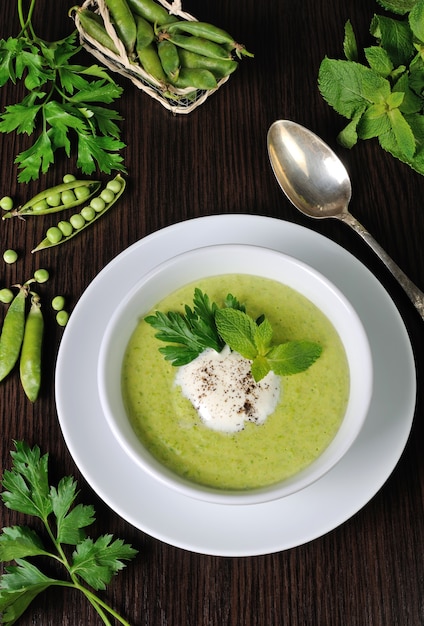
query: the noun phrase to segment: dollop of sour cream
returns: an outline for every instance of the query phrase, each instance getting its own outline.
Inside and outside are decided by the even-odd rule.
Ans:
[[[251,361],[232,351],[226,345],[220,354],[212,349],[206,349],[194,360],[178,369],[174,382],[181,387],[183,395],[189,399],[204,424],[213,430],[231,433],[243,430],[246,421],[262,424],[275,409],[280,397],[280,378],[271,371],[257,383],[251,373]]]

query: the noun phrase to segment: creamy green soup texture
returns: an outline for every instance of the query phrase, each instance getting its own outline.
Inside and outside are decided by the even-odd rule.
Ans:
[[[248,489],[272,484],[290,476],[304,468],[320,455],[335,436],[344,414],[349,392],[349,373],[345,352],[339,336],[330,322],[311,302],[294,290],[277,282],[249,275],[222,275],[197,281],[178,290],[159,303],[154,310],[169,311],[183,311],[185,304],[192,305],[194,288],[198,287],[220,305],[230,292],[245,304],[247,313],[255,318],[264,313],[272,324],[275,343],[297,339],[306,339],[320,343],[323,348],[321,357],[305,372],[282,378],[280,403],[262,426],[247,422],[244,430],[236,433],[215,432],[204,425],[189,400],[182,395],[181,388],[175,385],[176,370],[158,351],[159,346],[164,344],[154,337],[155,330],[141,318],[131,338],[125,354],[122,373],[123,396],[128,414],[136,434],[156,458],[177,473],[195,482],[222,489]]]

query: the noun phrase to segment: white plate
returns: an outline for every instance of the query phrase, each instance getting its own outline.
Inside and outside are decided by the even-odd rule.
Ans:
[[[416,378],[413,354],[406,329],[394,303],[376,278],[353,256],[337,244],[313,231],[294,224],[266,217],[241,215],[220,215],[199,218],[179,223],[156,232],[129,247],[103,269],[84,292],[69,320],[59,350],[56,374],[56,392],[59,420],[66,443],[75,462],[90,485],[113,510],[138,529],[169,544],[199,553],[226,556],[249,556],[271,553],[295,547],[319,537],[340,525],[362,508],[383,485],[395,467],[408,439],[414,414],[416,394]],[[112,435],[101,410],[96,381],[97,362],[101,339],[114,308],[144,273],[171,256],[196,247],[224,243],[256,244],[284,252],[310,264],[336,284],[352,302],[362,320],[370,340],[375,373],[373,396],[368,416],[361,434],[349,452],[337,466],[318,482],[298,493],[270,503],[243,506],[210,504],[180,495],[157,483],[126,456]]]

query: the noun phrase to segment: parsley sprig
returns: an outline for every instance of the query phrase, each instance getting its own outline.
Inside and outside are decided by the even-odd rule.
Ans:
[[[120,539],[113,540],[112,535],[106,534],[94,540],[86,536],[84,529],[95,521],[95,511],[91,505],[74,504],[77,496],[77,484],[71,476],[63,477],[56,487],[49,485],[48,468],[48,454],[41,455],[38,445],[31,449],[25,442],[15,442],[16,451],[10,452],[13,460],[12,468],[4,472],[2,483],[4,490],[1,495],[4,504],[10,509],[41,519],[45,527],[51,547],[47,546],[39,534],[26,526],[5,527],[0,537],[0,562],[15,561],[15,565],[8,566],[0,579],[0,612],[4,626],[13,625],[37,595],[52,586],[66,587],[76,589],[83,593],[96,610],[105,625],[111,625],[110,616],[125,626],[130,625],[89,588],[85,586],[84,582],[95,590],[104,590],[114,574],[125,567],[123,561],[134,557],[138,552]],[[33,563],[34,557],[50,557],[61,564],[68,573],[69,579],[58,579],[47,576]],[[75,546],[70,555],[65,546]]]
[[[370,27],[370,32],[376,43],[364,49],[363,53],[359,52],[355,35],[350,20],[346,22],[343,46],[345,60],[325,58],[320,65],[318,81],[320,92],[329,105],[350,121],[337,137],[343,147],[351,148],[361,139],[377,138],[382,148],[418,172],[424,175],[424,0],[379,0],[379,4],[403,17],[394,18],[384,15],[374,15]]]
[[[194,288],[193,309],[185,304],[185,313],[155,311],[154,315],[149,315],[144,319],[157,331],[156,338],[169,344],[158,349],[174,366],[182,366],[192,361],[206,349],[211,348],[219,352],[227,345],[234,351],[252,362],[251,369],[253,378],[257,382],[266,376],[271,370],[278,375],[290,375],[299,373],[309,368],[321,355],[322,347],[315,342],[304,340],[289,341],[276,345],[272,344],[273,330],[269,321],[263,316],[255,320],[246,313],[245,307],[232,295],[228,293],[223,308],[212,302],[199,288]]]
[[[75,63],[73,59],[81,49],[77,42],[77,30],[61,40],[49,43],[36,36],[31,22],[36,0],[31,0],[26,16],[23,7],[23,0],[16,0],[21,29],[18,36],[0,40],[0,87],[10,81],[14,83],[22,79],[28,92],[20,102],[6,106],[0,117],[0,132],[9,133],[15,131],[19,134],[36,135],[35,141],[31,147],[17,155],[15,160],[20,170],[17,180],[24,182],[37,179],[41,173],[45,174],[54,162],[56,150],[64,150],[68,158],[75,143],[77,154],[77,166],[85,174],[91,174],[98,166],[101,171],[109,174],[112,170],[125,171],[119,151],[126,146],[120,139],[120,130],[117,123],[122,117],[108,106],[121,96],[122,91],[105,70],[96,65],[86,66]]]

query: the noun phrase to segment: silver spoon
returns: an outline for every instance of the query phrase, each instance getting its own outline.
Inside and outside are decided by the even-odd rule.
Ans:
[[[307,128],[288,120],[277,120],[270,126],[267,138],[269,158],[276,178],[283,191],[295,207],[308,216],[314,218],[337,218],[353,228],[367,243],[386,266],[402,287],[424,320],[424,293],[411,281],[360,223],[349,213],[348,206],[351,196],[351,184],[347,171],[337,156],[325,142]]]

